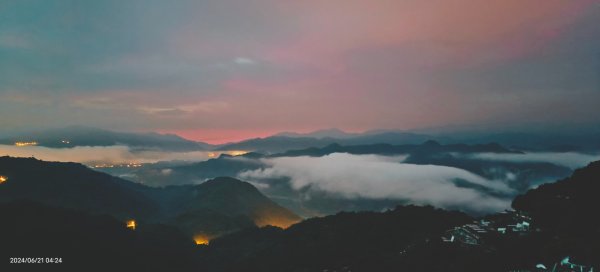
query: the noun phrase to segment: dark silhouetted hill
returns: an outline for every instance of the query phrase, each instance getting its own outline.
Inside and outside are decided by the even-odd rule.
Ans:
[[[8,177],[8,181],[0,185],[0,202],[24,199],[35,201],[48,205],[76,209],[96,213],[110,214],[120,218],[147,218],[159,212],[159,204],[144,193],[146,187],[102,173],[94,171],[80,164],[74,163],[46,162],[31,158],[22,158],[0,157],[0,175]]]
[[[156,223],[166,223],[177,227],[191,235],[198,233],[209,233],[213,237],[255,225],[260,226],[268,225],[287,226],[300,220],[298,216],[276,204],[263,195],[250,184],[231,178],[217,178],[199,185],[171,186],[164,188],[149,187],[97,172],[79,164],[40,161],[32,158],[22,158],[0,157],[0,175],[5,176],[9,179],[0,185],[0,203],[18,200],[27,200],[39,202],[46,205],[84,211],[89,213],[110,215],[120,220],[134,219]]]
[[[570,224],[577,221],[581,228],[586,228],[590,227],[595,228],[600,232],[600,217],[589,215],[595,212],[600,203],[598,196],[600,193],[600,160],[589,164],[587,167],[575,170],[571,177],[556,182],[541,185],[537,188],[515,198],[513,202],[513,208],[526,211],[537,218],[542,224],[552,226],[559,225],[563,222]]]
[[[219,177],[198,185],[186,187],[185,192],[176,193],[172,195],[168,210],[177,212],[167,212],[178,215],[168,219],[173,224],[179,226],[187,232],[194,234],[203,234],[210,237],[214,237],[224,233],[242,229],[248,227],[270,225],[280,227],[287,227],[301,220],[297,215],[280,206],[263,195],[251,184],[227,177]],[[172,187],[165,190],[173,190]],[[181,188],[176,188],[181,191]]]
[[[353,271],[360,267],[370,267],[375,270],[359,270],[363,271],[389,271],[376,269],[387,267],[389,260],[396,258],[404,251],[424,241],[436,239],[445,229],[468,222],[470,217],[460,213],[443,211],[427,207],[399,207],[392,211],[381,213],[370,212],[352,213],[341,213],[336,215],[306,220],[285,230],[273,228],[250,229],[219,238],[211,242],[204,256],[204,261],[216,271]]]
[[[49,207],[38,203],[23,201],[0,204],[0,212],[2,219],[0,226],[0,256],[3,260],[0,264],[0,271],[191,271],[197,269],[197,248],[191,239],[172,227],[161,225],[140,225],[135,231],[126,228],[125,224],[109,216],[95,216],[67,209]],[[41,264],[9,264],[9,257],[60,258],[61,263]]]
[[[244,215],[249,217],[259,226],[264,226],[269,225],[281,227],[287,227],[294,223],[298,222],[300,218],[291,212],[278,205],[263,195],[253,186],[246,182],[242,182],[236,179],[228,177],[219,177],[194,187],[196,196],[188,205],[187,210],[202,209],[218,210],[224,213],[232,215]]]

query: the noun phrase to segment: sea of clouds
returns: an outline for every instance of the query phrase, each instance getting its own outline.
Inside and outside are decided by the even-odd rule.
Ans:
[[[397,199],[416,204],[431,205],[442,208],[456,208],[480,212],[490,212],[502,210],[510,207],[510,199],[498,196],[515,195],[514,191],[507,186],[510,175],[503,179],[491,180],[459,168],[435,165],[420,165],[404,163],[405,156],[354,155],[343,153],[336,153],[321,157],[281,157],[261,159],[262,168],[239,173],[238,178],[257,184],[265,180],[287,178],[292,188],[298,190],[306,188],[334,194],[347,198],[388,199]],[[188,152],[136,151],[126,146],[55,148],[37,146],[19,147],[11,145],[0,145],[0,156],[7,155],[17,157],[34,157],[40,160],[88,163],[153,163],[161,161],[203,161],[211,158],[209,152],[200,151]],[[483,153],[464,155],[471,159],[518,162],[546,162],[575,169],[596,160],[600,160],[600,155],[569,152],[561,153],[538,153],[512,154]],[[457,185],[456,180],[464,181],[474,186],[466,186]]]
[[[486,212],[503,210],[510,207],[510,199],[493,196],[480,190],[456,185],[454,181],[459,179],[492,191],[504,194],[514,193],[503,181],[490,180],[458,168],[433,165],[420,165],[401,163],[389,157],[374,155],[355,155],[343,153],[335,153],[321,157],[286,157],[262,159],[267,167],[243,172],[237,176],[242,179],[252,181],[288,177],[292,187],[298,190],[310,186],[311,190],[318,190],[341,195],[347,198],[396,199],[406,200],[414,204],[431,205],[442,208],[464,208],[473,211]]]

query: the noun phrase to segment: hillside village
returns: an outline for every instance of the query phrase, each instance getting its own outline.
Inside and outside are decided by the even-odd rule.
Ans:
[[[497,214],[487,216],[482,219],[476,220],[471,223],[455,227],[446,231],[441,238],[443,242],[450,243],[456,243],[466,247],[479,247],[483,250],[491,252],[495,251],[495,245],[498,240],[504,239],[509,236],[526,236],[533,232],[540,232],[544,230],[534,225],[535,220],[525,212],[513,210],[506,210]],[[513,270],[510,272],[531,272],[535,271],[540,272],[544,271],[555,272],[594,272],[594,267],[587,265],[573,263],[570,257],[567,256],[561,260],[550,264],[539,263],[535,266],[535,270],[523,269]]]

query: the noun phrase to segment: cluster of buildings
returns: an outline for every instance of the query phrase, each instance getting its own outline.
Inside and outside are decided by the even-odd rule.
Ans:
[[[14,145],[19,147],[30,146],[35,146],[39,144],[35,141],[18,141],[17,143],[16,141]]]
[[[477,221],[447,230],[442,238],[443,242],[457,243],[474,246],[481,245],[488,236],[493,235],[507,235],[511,234],[524,235],[534,230],[531,227],[532,218],[522,212],[516,211],[505,211],[501,213],[491,216],[486,219],[482,219]]]
[[[552,265],[547,266],[541,263],[536,265],[534,269],[525,269],[513,270],[509,272],[534,272],[532,271],[539,272],[594,272],[594,268],[591,266],[576,264],[571,262],[570,257],[565,257],[559,262],[557,262]]]
[[[517,235],[522,236],[534,231],[540,230],[532,227],[532,218],[523,212],[517,211],[505,211],[468,224],[466,224],[446,231],[442,239],[444,242],[453,243],[458,243],[465,246],[480,246],[485,244],[486,240],[492,237],[496,238],[508,235]],[[572,263],[570,257],[565,257],[561,261],[547,266],[541,263],[536,265],[534,269],[515,270],[510,272],[530,272],[534,271],[539,272],[594,272],[594,267]]]
[[[536,267],[539,271],[562,272],[593,272],[594,268],[591,266],[587,266],[583,265],[575,264],[571,262],[570,257],[565,257],[565,258],[560,261],[561,262],[556,263],[550,268],[546,267],[542,264],[538,264]]]
[[[142,164],[138,163],[134,163],[118,164],[107,164],[103,163],[105,164],[96,164],[89,166],[92,168],[135,168],[142,167]]]
[[[13,144],[16,146],[20,147],[33,146],[37,146],[39,143],[36,141],[17,141]],[[70,140],[64,139],[60,141],[61,143],[66,145],[70,144]]]

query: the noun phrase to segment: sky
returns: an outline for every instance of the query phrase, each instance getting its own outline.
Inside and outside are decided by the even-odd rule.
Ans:
[[[152,131],[174,133],[190,139],[219,143],[289,131],[303,132],[334,127],[349,131],[380,129],[406,130],[454,126],[491,126],[499,129],[513,127],[580,125],[600,125],[600,2],[591,0],[513,0],[491,1],[467,0],[384,0],[372,1],[340,0],[318,1],[232,0],[189,1],[127,0],[83,1],[7,0],[0,2],[0,125],[5,131],[37,128],[82,125],[126,131]]]

